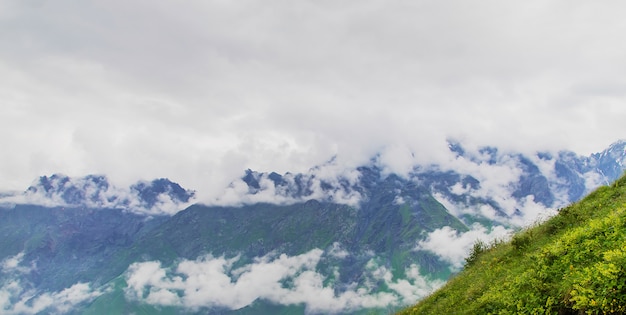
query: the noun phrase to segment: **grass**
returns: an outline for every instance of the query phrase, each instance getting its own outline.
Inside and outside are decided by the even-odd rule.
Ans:
[[[448,282],[444,287],[416,305],[403,310],[398,314],[620,314],[626,312],[626,176],[609,186],[601,187],[581,201],[560,210],[559,214],[545,222],[531,227],[517,233],[510,242],[484,245],[474,249],[464,270]]]

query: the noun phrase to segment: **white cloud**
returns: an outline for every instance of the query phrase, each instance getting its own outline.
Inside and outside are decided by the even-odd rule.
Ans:
[[[603,185],[607,185],[606,179],[601,174],[594,172],[588,172],[583,174],[583,177],[585,182],[585,186],[588,187],[588,191],[586,193],[590,192],[590,190],[592,190]]]
[[[299,174],[300,178],[296,179],[295,174],[289,173],[282,175],[283,182],[277,185],[269,178],[270,174],[266,173],[254,173],[253,175],[258,183],[259,189],[249,187],[242,179],[235,180],[217,198],[209,198],[199,201],[206,204],[215,205],[237,205],[258,203],[291,204],[314,199],[355,206],[361,201],[362,195],[354,188],[359,185],[360,172],[352,168],[342,169],[334,160],[313,168],[304,173]]]
[[[43,183],[41,179],[34,180],[31,187],[23,193],[16,193],[0,196],[0,204],[10,205],[19,204],[29,204],[50,207],[73,207],[80,206],[94,208],[118,208],[135,213],[149,216],[154,215],[172,215],[184,209],[194,202],[194,197],[185,202],[172,196],[171,187],[157,195],[153,205],[142,199],[138,190],[130,188],[122,188],[109,184],[107,178],[102,176],[95,180],[91,177],[68,177],[56,174],[46,178]],[[67,193],[72,196],[69,200],[64,198]],[[144,184],[151,185],[146,182]]]
[[[341,259],[344,259],[349,256],[349,252],[347,250],[343,249],[340,243],[338,242],[334,242],[328,253],[329,256]]]
[[[389,287],[400,294],[404,302],[418,301],[443,285],[444,281],[434,281],[428,282],[420,273],[419,267],[412,263],[406,271],[406,279],[401,279],[396,282],[389,282]]]
[[[393,202],[392,200],[392,204],[397,205],[402,205],[406,202],[402,196],[398,195],[396,197],[395,195]]]
[[[412,171],[414,166],[416,165],[415,154],[412,152],[405,146],[395,144],[383,149],[379,157],[377,162],[383,166],[383,175],[392,174],[396,174],[400,176],[406,176]]]
[[[501,226],[495,226],[489,230],[479,224],[475,224],[470,231],[464,232],[459,232],[448,226],[438,229],[430,233],[426,239],[418,242],[415,250],[423,250],[431,252],[435,254],[441,259],[451,265],[451,269],[455,271],[460,270],[464,264],[465,259],[476,241],[480,240],[488,244],[489,243],[496,240],[508,240],[512,231]]]
[[[441,2],[367,1],[313,2],[245,1],[241,4],[193,0],[184,5],[143,1],[87,3],[7,0],[0,7],[0,104],[0,147],[12,149],[0,152],[0,190],[20,190],[24,182],[41,175],[60,172],[75,176],[107,173],[120,187],[142,178],[166,177],[199,191],[203,200],[220,197],[223,189],[245,169],[300,173],[335,156],[342,167],[355,167],[380,152],[389,170],[401,172],[414,160],[421,164],[446,157],[445,139],[451,135],[472,142],[530,151],[548,148],[569,148],[585,154],[599,150],[626,133],[621,117],[626,116],[624,78],[626,44],[621,40],[626,24],[620,14],[625,5],[618,1],[588,3],[564,1],[483,2],[480,7],[461,1]]]
[[[542,222],[551,217],[557,214],[556,208],[549,208],[542,205],[538,203],[534,202],[532,195],[526,197],[521,199],[517,206],[517,208],[519,215],[517,216],[512,216],[507,223],[512,226],[519,227],[526,227],[532,224],[538,223]]]
[[[475,188],[468,185],[463,186],[460,182],[450,187],[450,193],[469,196],[483,200],[493,200],[507,216],[502,216],[490,204],[483,204],[471,205],[466,203],[458,204],[447,199],[443,193],[438,191],[433,191],[434,197],[456,216],[463,214],[477,214],[495,221],[509,220],[523,205],[513,197],[514,188],[517,184],[523,172],[519,165],[518,159],[508,154],[497,154],[495,164],[488,163],[488,158],[481,155],[477,152],[473,153],[470,148],[467,154],[468,158],[461,156],[455,157],[437,166],[444,171],[451,170],[463,176],[470,176],[478,181],[479,185]]]
[[[338,291],[334,288],[334,280],[329,284],[325,284],[325,279],[338,274],[326,275],[316,271],[316,267],[324,258],[324,251],[315,249],[303,254],[294,256],[283,255],[272,255],[256,258],[253,262],[238,268],[232,268],[239,257],[228,259],[221,257],[204,256],[195,260],[183,260],[171,268],[163,267],[160,262],[153,261],[132,264],[125,275],[128,285],[126,292],[127,298],[149,304],[179,306],[194,310],[209,307],[222,307],[232,309],[238,309],[246,306],[259,299],[282,305],[304,304],[308,313],[339,313],[368,308],[383,308],[413,303],[442,285],[443,281],[429,280],[422,275],[416,265],[412,265],[405,271],[406,277],[402,279],[393,279],[391,271],[370,261],[364,275],[368,279],[364,285],[351,284],[346,290]],[[371,284],[381,280],[390,288],[390,292],[376,292]],[[327,254],[336,259],[342,259],[348,255],[337,246]]]
[[[29,266],[23,266],[24,252],[17,253],[17,255],[5,258],[1,263],[2,271],[5,275],[0,286],[0,313],[9,315],[14,314],[63,314],[68,312],[80,304],[94,299],[109,290],[106,288],[94,288],[88,283],[79,282],[69,287],[59,291],[50,292],[33,289],[33,285],[30,282],[19,279],[21,275],[36,270],[35,262],[30,261]]]
[[[508,214],[512,214],[515,210],[515,200],[511,197],[513,189],[518,182],[523,172],[516,157],[506,154],[498,153],[495,157],[495,163],[489,163],[487,157],[479,153],[477,147],[467,146],[466,151],[466,156],[455,156],[451,153],[436,166],[437,170],[444,171],[453,171],[463,176],[469,176],[477,180],[479,183],[478,187],[474,188],[468,185],[463,186],[460,182],[450,188],[450,192],[460,195],[467,194],[477,198],[492,199],[496,201]]]
[[[25,253],[21,252],[15,255],[5,258],[0,264],[2,273],[12,273],[25,274],[30,272],[36,269],[36,266],[34,262],[31,262],[30,266],[23,266],[22,263]]]
[[[38,292],[22,288],[21,283],[17,280],[12,280],[0,287],[0,311],[4,314],[39,314],[43,313],[54,314],[63,314],[69,312],[76,306],[87,301],[93,300],[104,292],[93,288],[87,283],[77,283],[68,288],[54,292]]]
[[[9,270],[16,269],[22,260],[25,252],[21,252],[14,256],[12,256],[7,258],[2,261],[2,271],[5,272]]]
[[[553,205],[547,206],[535,201],[535,195],[520,196],[514,197],[514,193],[520,184],[521,175],[525,175],[524,167],[517,153],[500,150],[493,154],[481,153],[479,146],[467,145],[463,144],[464,156],[456,156],[434,167],[439,171],[451,170],[463,176],[468,176],[478,181],[476,185],[467,185],[460,182],[443,189],[446,191],[432,190],[433,196],[452,214],[458,217],[469,215],[486,218],[495,223],[513,227],[523,227],[542,220],[556,213],[555,208],[570,202],[566,191],[560,187],[564,184],[563,179],[557,177],[555,171],[555,158],[542,159],[535,153],[525,155],[537,168],[540,176],[545,176],[550,191],[545,193],[554,194],[555,200]],[[459,201],[447,196],[450,194],[464,198]],[[585,185],[598,185],[597,181],[589,180]],[[589,178],[594,171],[584,175]],[[480,202],[471,202],[472,198]]]

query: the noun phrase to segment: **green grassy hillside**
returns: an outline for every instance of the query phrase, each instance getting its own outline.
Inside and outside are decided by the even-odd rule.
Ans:
[[[466,268],[447,283],[444,287],[416,305],[403,310],[399,314],[619,314],[626,313],[626,176],[609,186],[599,188],[581,201],[561,210],[558,215],[543,223],[527,229],[515,235],[510,242],[485,245],[478,243],[468,258]]]

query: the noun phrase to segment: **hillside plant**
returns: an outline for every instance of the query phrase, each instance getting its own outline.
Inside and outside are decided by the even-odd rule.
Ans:
[[[558,214],[545,222],[524,230],[513,236],[510,242],[487,247],[483,244],[476,243],[467,259],[465,268],[441,289],[416,305],[403,310],[401,314],[626,314],[626,176],[611,185],[599,188],[581,201],[560,210]]]
[[[473,246],[465,260],[466,265],[472,265],[478,258],[481,254],[489,248],[485,242],[479,239],[473,244]]]

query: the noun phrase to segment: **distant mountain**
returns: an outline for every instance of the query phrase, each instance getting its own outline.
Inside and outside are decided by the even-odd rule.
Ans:
[[[22,194],[10,194],[0,199],[6,203],[39,205],[57,207],[83,207],[96,209],[103,208],[115,208],[148,215],[155,215],[172,214],[179,211],[191,202],[196,192],[184,189],[179,185],[165,178],[149,181],[140,181],[127,188],[123,188],[112,186],[104,175],[90,175],[80,178],[72,178],[59,174],[54,174],[50,176],[42,176],[38,179]]]
[[[527,213],[525,209],[537,204],[547,208],[559,208],[578,200],[599,186],[608,184],[620,177],[626,168],[626,141],[620,140],[603,151],[589,156],[580,156],[570,151],[561,151],[554,155],[546,152],[540,152],[529,156],[513,152],[501,152],[495,147],[482,147],[472,151],[465,150],[460,143],[450,142],[450,150],[456,154],[456,159],[447,166],[433,165],[425,167],[418,167],[412,176],[430,187],[439,200],[449,207],[461,209],[460,217],[486,217],[501,223],[517,225],[526,220]],[[491,208],[485,216],[484,206]]]
[[[531,207],[558,208],[578,200],[598,186],[607,184],[617,179],[626,168],[626,141],[616,142],[605,150],[590,156],[580,156],[570,151],[561,151],[556,154],[539,152],[530,156],[514,152],[503,152],[493,147],[481,147],[471,150],[464,148],[461,143],[450,141],[449,146],[453,159],[442,164],[416,165],[406,174],[394,174],[387,172],[384,164],[375,156],[369,165],[337,172],[332,164],[319,166],[303,174],[290,174],[264,173],[247,170],[240,183],[231,185],[231,190],[238,190],[237,199],[242,204],[253,204],[257,202],[288,203],[302,202],[312,199],[355,206],[368,201],[370,191],[378,177],[390,176],[405,185],[409,183],[431,193],[453,213],[467,224],[489,220],[502,224],[519,226],[524,220],[531,218],[525,209]],[[405,199],[401,191],[396,188],[390,192],[391,201]]]
[[[120,250],[133,245],[143,234],[162,223],[167,217],[148,219],[144,216],[117,209],[95,209],[60,207],[53,208],[29,205],[18,205],[13,208],[0,210],[0,249],[0,254],[4,258],[22,254],[21,259],[32,264],[33,268],[21,278],[27,280],[29,287],[48,290],[60,290],[78,282],[105,282],[116,276],[128,266],[122,265],[115,268],[111,260],[119,259]]]
[[[388,313],[415,302],[439,286],[461,267],[463,259],[477,237],[491,239],[505,236],[513,230],[580,198],[598,186],[615,180],[624,170],[626,142],[618,141],[602,152],[585,157],[566,151],[528,155],[486,147],[470,148],[450,140],[450,158],[438,164],[414,166],[408,173],[395,173],[377,156],[367,164],[353,169],[342,169],[333,160],[301,174],[247,171],[233,181],[217,199],[194,205],[195,193],[167,179],[139,182],[127,188],[114,187],[104,175],[72,178],[63,175],[41,176],[23,193],[5,193],[0,196],[0,267],[0,311],[17,314],[56,313],[100,314],[104,312],[166,314]]]
[[[36,266],[19,277],[23,287],[14,300],[18,303],[26,292],[61,292],[75,284],[89,283],[99,296],[95,301],[86,300],[80,312],[102,313],[113,308],[123,313],[146,311],[150,313],[161,312],[162,308],[174,307],[173,314],[185,310],[192,313],[227,312],[234,308],[253,314],[265,309],[277,310],[285,298],[296,299],[294,307],[302,312],[358,313],[366,309],[386,310],[406,305],[441,282],[425,282],[424,272],[433,274],[427,279],[446,278],[451,271],[432,254],[414,250],[415,240],[436,229],[451,226],[460,231],[466,231],[467,227],[452,215],[423,188],[397,176],[383,176],[378,168],[363,168],[359,171],[366,175],[358,188],[368,199],[359,208],[325,201],[312,200],[284,205],[261,203],[239,207],[192,206],[171,217],[159,216],[149,219],[136,213],[116,209],[46,208],[40,206],[20,205],[0,211],[1,226],[7,231],[3,240],[3,257],[18,259],[17,266]],[[180,269],[182,265],[198,264],[201,272],[220,259],[232,261],[216,270],[215,277],[229,279],[233,296],[247,294],[253,297],[248,303],[213,301],[208,297],[197,304],[187,301],[190,283],[181,283],[182,287],[167,288],[169,272]],[[275,280],[266,285],[278,285],[285,290],[281,298],[263,295],[272,291],[258,285],[245,294],[245,277],[259,277],[257,268],[269,268],[262,276],[270,275],[282,264],[288,264],[286,272],[276,271]],[[155,262],[164,269],[150,271],[165,274],[157,281],[141,283],[136,294],[127,293],[133,279],[139,278]],[[302,290],[316,290],[329,295],[329,301],[319,300],[315,294],[306,299],[300,296]],[[155,292],[175,292],[181,300],[160,299],[160,295],[151,295]],[[305,275],[324,281],[320,283],[306,283]],[[63,192],[54,190],[56,195],[64,196]],[[396,199],[396,194],[402,194],[403,200]],[[8,281],[16,280],[7,274]]]

